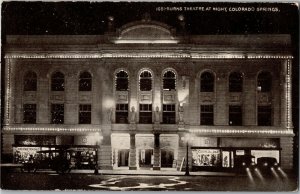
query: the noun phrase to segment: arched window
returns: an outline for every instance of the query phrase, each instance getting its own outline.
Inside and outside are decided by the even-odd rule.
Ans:
[[[84,72],[80,74],[79,81],[79,91],[91,91],[92,87],[92,77],[90,73],[88,72]]]
[[[54,72],[56,73],[52,74],[51,79],[51,90],[54,91],[64,91],[64,74],[63,74],[60,72]]]
[[[116,91],[127,91],[128,89],[128,76],[127,72],[126,72],[122,70],[120,71],[116,74]]]
[[[257,87],[258,91],[263,92],[269,92],[271,91],[272,83],[272,75],[268,72],[262,72],[258,75],[257,80]]]
[[[152,77],[151,72],[150,72],[146,70],[144,71],[140,74],[140,84],[139,88],[140,86],[140,91],[151,91],[152,89]]]
[[[199,91],[204,92],[214,92],[214,75],[212,73],[208,72],[205,72],[201,74],[201,90]]]
[[[164,73],[163,78],[163,90],[169,90],[167,91],[175,90],[176,84],[176,78],[175,73],[171,71],[168,71]]]
[[[24,91],[36,91],[37,89],[37,77],[36,73],[35,73],[31,71],[27,73],[26,73],[24,77]]]
[[[243,90],[243,75],[241,73],[237,72],[234,72],[230,74],[229,79],[229,92],[242,92]]]

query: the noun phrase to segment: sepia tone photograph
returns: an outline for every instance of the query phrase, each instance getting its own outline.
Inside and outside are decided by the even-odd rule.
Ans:
[[[172,2],[45,2],[5,1],[1,5],[1,190],[6,191],[201,191],[298,191],[299,187],[299,27],[299,3]]]

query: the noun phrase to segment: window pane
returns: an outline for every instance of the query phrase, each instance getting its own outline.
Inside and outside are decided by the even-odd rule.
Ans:
[[[120,72],[116,74],[116,90],[119,91],[127,91],[128,89],[128,74],[124,71],[120,71]]]
[[[268,72],[263,72],[258,75],[257,83],[258,89],[261,92],[270,92],[272,87],[272,77],[270,73]]]
[[[24,91],[36,91],[37,89],[37,77],[36,73],[32,72],[28,72],[24,77]]]
[[[91,91],[92,87],[92,79],[91,74],[87,72],[84,72],[80,74],[79,83],[79,91]]]
[[[128,104],[117,104],[116,107],[116,123],[128,123]]]
[[[213,74],[208,72],[205,72],[201,74],[201,92],[214,92],[214,78]]]
[[[203,125],[212,125],[214,124],[214,120],[213,105],[201,105],[201,113],[200,124]]]
[[[258,126],[271,126],[272,124],[272,113],[271,106],[258,106],[257,114],[257,118]]]
[[[147,71],[143,71],[140,75],[140,91],[151,91],[152,89],[152,77],[151,73]]]
[[[148,124],[152,123],[152,104],[140,104],[139,122],[141,123]]]
[[[63,124],[64,122],[64,104],[52,104],[51,109],[51,123],[54,124]]]
[[[54,91],[64,91],[64,75],[62,73],[58,72],[57,72],[53,74],[51,78],[51,90]]]
[[[175,104],[164,104],[163,107],[163,123],[166,124],[175,124],[176,122],[176,117]]]
[[[24,104],[23,111],[23,123],[28,124],[35,124],[36,122],[36,104]]]
[[[91,105],[87,104],[83,105],[79,105],[79,124],[91,124]]]
[[[229,92],[242,92],[243,88],[243,76],[242,74],[237,72],[234,72],[230,74],[229,79]]]
[[[163,80],[163,90],[175,90],[176,82],[175,74],[171,71],[167,71],[164,75]]]
[[[229,106],[229,125],[236,126],[241,126],[242,124],[242,110],[241,106]]]

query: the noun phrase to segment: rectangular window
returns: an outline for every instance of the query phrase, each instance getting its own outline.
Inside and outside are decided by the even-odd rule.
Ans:
[[[201,115],[200,124],[203,125],[213,125],[214,123],[214,118],[213,105],[201,105]]]
[[[116,123],[128,123],[128,104],[116,104]]]
[[[79,124],[91,124],[91,105],[89,104],[83,104],[79,105]]]
[[[272,123],[271,106],[258,106],[257,115],[257,122],[258,126],[271,126],[272,124]]]
[[[140,123],[147,124],[151,124],[152,122],[152,104],[140,104],[139,122]]]
[[[54,124],[63,124],[64,122],[64,104],[52,104],[51,109],[51,123]]]
[[[229,106],[229,125],[236,126],[241,126],[242,124],[242,110],[241,106]]]
[[[36,104],[24,104],[23,109],[23,123],[28,124],[35,124],[36,122]]]
[[[166,124],[175,124],[176,122],[176,117],[175,104],[164,104],[163,107],[163,123]]]

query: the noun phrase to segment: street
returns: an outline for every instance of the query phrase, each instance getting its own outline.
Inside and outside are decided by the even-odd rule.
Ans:
[[[10,173],[3,173],[1,176],[1,188],[7,190],[100,190],[123,191],[204,191],[295,191],[297,188],[297,181],[295,177],[270,176],[271,177],[253,176],[250,177],[246,175],[236,176],[164,176],[142,175],[101,175],[77,173],[63,174],[64,175],[49,172],[27,173],[12,172]]]

